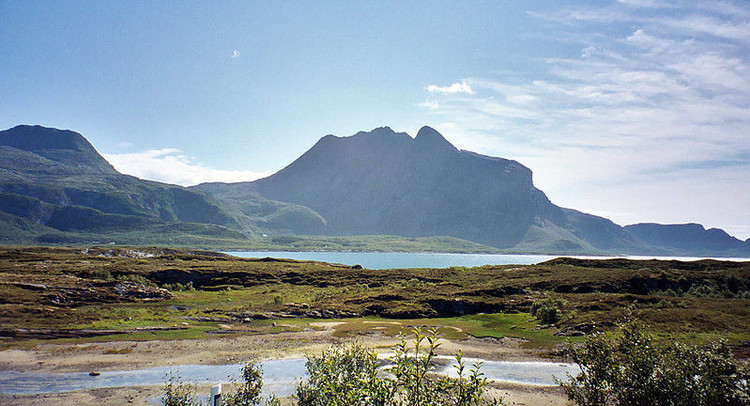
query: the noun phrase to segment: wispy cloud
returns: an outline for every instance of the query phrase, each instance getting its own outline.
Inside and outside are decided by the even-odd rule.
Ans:
[[[164,148],[133,153],[111,154],[102,155],[120,172],[141,178],[186,186],[194,185],[205,182],[231,182],[250,181],[269,176],[272,172],[260,172],[237,170],[222,170],[212,168],[196,163],[178,149],[170,148]]]
[[[624,4],[628,6],[634,7],[647,8],[661,8],[670,7],[670,4],[666,2],[657,0],[617,0],[618,3]]]
[[[426,100],[418,105],[422,107],[426,108],[430,110],[435,110],[439,108],[440,106],[438,102],[436,101]]]
[[[696,221],[737,230],[750,230],[750,189],[746,186],[750,171],[750,25],[743,16],[750,14],[750,6],[731,4],[736,14],[726,15],[730,5],[723,3],[692,4],[629,0],[609,8],[597,10],[568,10],[552,15],[532,14],[572,31],[571,38],[589,38],[580,42],[580,57],[544,59],[546,74],[537,78],[494,77],[466,78],[456,83],[473,90],[469,93],[439,91],[436,85],[427,86],[428,94],[441,93],[439,108],[425,111],[437,121],[434,125],[459,146],[520,160],[535,171],[535,182],[558,203],[598,213],[629,213],[614,219],[623,223],[651,220],[677,222]],[[624,22],[631,29],[621,36],[578,35],[596,25],[612,21]],[[649,7],[648,19],[640,16],[640,7]]]

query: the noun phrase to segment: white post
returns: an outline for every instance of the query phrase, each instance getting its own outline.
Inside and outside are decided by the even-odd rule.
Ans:
[[[210,402],[211,406],[221,406],[221,389],[222,385],[220,382],[219,384],[211,387],[210,398]]]

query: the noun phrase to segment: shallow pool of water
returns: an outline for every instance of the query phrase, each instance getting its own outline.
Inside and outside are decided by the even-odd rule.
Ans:
[[[75,373],[27,372],[7,371],[0,371],[0,392],[8,394],[27,394],[54,393],[96,388],[164,385],[168,374],[172,373],[187,382],[214,384],[240,378],[240,370],[244,364],[232,364],[228,365],[186,365],[117,371],[104,371],[98,376],[89,376],[87,372]],[[264,393],[274,393],[278,396],[291,395],[297,382],[305,376],[305,358],[293,358],[295,359],[269,360],[263,362],[264,382]]]
[[[576,375],[580,370],[577,365],[566,363],[541,362],[511,361],[486,361],[478,359],[465,358],[466,376],[473,363],[482,362],[480,370],[487,378],[493,380],[535,385],[544,385],[551,386],[557,384],[556,380],[567,380],[567,374]],[[449,376],[456,376],[455,362],[437,370],[437,372]]]
[[[135,370],[101,372],[101,375],[93,377],[86,373],[65,373],[0,371],[0,392],[8,394],[28,394],[51,393],[110,387],[147,386],[159,386],[164,384],[169,373],[179,376],[183,381],[201,384],[214,384],[240,378],[240,370],[243,364],[229,365],[187,365],[151,368]],[[565,379],[567,371],[573,374],[578,370],[574,364],[543,362],[484,361],[480,371],[489,379],[526,384],[545,385],[556,385],[555,378]],[[272,393],[278,396],[287,396],[293,394],[297,383],[305,377],[305,358],[300,358],[263,361],[264,394],[268,395]],[[442,362],[435,372],[455,377],[455,369],[451,361],[446,357],[440,357]],[[466,359],[467,368],[473,363],[483,361],[476,359]]]

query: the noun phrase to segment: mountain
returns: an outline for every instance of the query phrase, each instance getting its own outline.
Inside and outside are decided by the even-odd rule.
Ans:
[[[82,135],[72,131],[22,125],[0,132],[0,210],[9,224],[4,229],[3,238],[12,239],[13,235],[25,235],[24,231],[36,231],[38,241],[65,239],[66,233],[94,233],[131,231],[153,226],[184,222],[201,223],[216,226],[214,232],[227,233],[226,227],[238,227],[240,221],[225,209],[220,202],[207,195],[178,186],[146,181],[118,173],[94,148]]]
[[[150,233],[157,242],[160,234],[170,238],[188,233],[221,238],[245,239],[250,235],[260,234],[267,223],[279,228],[305,220],[307,216],[304,208],[299,215],[294,205],[269,201],[259,197],[251,202],[235,205],[219,200],[202,192],[179,186],[144,180],[118,173],[81,134],[72,131],[22,125],[0,132],[0,222],[3,226],[0,239],[8,242],[34,240],[38,242],[50,242],[79,241],[81,232],[91,237],[111,238],[113,233]],[[256,213],[253,217],[245,214],[249,205]]]
[[[272,200],[288,202],[307,207],[320,214],[326,223],[323,233],[333,235],[388,234],[410,237],[443,235],[465,239],[500,248],[513,248],[529,252],[598,252],[648,248],[609,220],[556,206],[532,183],[532,171],[518,162],[457,149],[435,130],[424,126],[413,139],[407,133],[397,133],[386,126],[369,132],[361,132],[349,137],[325,136],[293,163],[271,176],[257,181],[231,184],[213,183],[199,185],[195,187],[219,198],[241,199],[248,195],[259,195]]]
[[[705,229],[702,225],[693,223],[667,225],[651,223],[642,223],[625,226],[624,229],[642,241],[651,245],[660,247],[671,252],[675,255],[694,255],[698,256],[709,255],[716,252],[720,252],[726,255],[746,256],[750,250],[750,240],[743,241],[729,235],[723,230],[715,228]]]
[[[274,175],[251,183],[208,183],[189,188],[141,179],[118,173],[81,134],[67,130],[22,125],[0,132],[0,244],[46,244],[110,241],[127,244],[171,244],[210,246],[298,247],[352,249],[367,247],[377,249],[394,244],[412,247],[467,247],[471,250],[559,254],[750,256],[750,241],[740,241],[717,229],[706,230],[698,224],[676,225],[640,224],[622,227],[607,219],[554,205],[533,183],[531,170],[516,161],[459,150],[434,129],[424,126],[414,138],[384,127],[346,137],[325,136],[299,158]]]
[[[118,172],[106,161],[82,135],[72,131],[34,126],[21,125],[5,131],[0,131],[0,153],[3,159],[0,168],[0,174],[3,178],[15,175],[49,176],[91,174],[102,175],[114,175]]]

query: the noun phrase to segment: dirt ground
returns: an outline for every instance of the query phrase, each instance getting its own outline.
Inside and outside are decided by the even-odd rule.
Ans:
[[[211,339],[135,342],[129,341],[62,345],[40,344],[29,350],[19,350],[15,349],[0,351],[0,370],[27,371],[75,372],[122,370],[189,364],[217,364],[240,363],[252,360],[274,359],[299,357],[318,352],[329,346],[344,341],[331,335],[331,329],[323,330]],[[159,386],[96,389],[54,394],[46,394],[25,396],[0,394],[0,403],[16,405],[150,405],[159,404],[158,399],[163,390]],[[539,354],[520,348],[520,341],[511,339],[469,339],[460,341],[444,340],[439,353],[450,355],[461,349],[466,357],[479,358],[490,360],[530,360],[539,359]],[[550,387],[493,382],[490,389],[491,394],[502,396],[506,404],[534,406],[550,405],[561,406],[569,405],[558,387]],[[361,343],[382,353],[387,352],[398,341],[394,338],[374,335],[357,338]],[[207,393],[209,388],[199,388],[201,392]],[[332,327],[323,323],[320,327]]]

